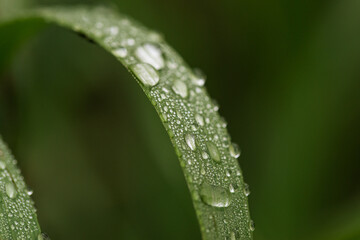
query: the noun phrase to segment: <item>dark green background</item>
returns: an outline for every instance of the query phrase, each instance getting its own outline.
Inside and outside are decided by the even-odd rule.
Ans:
[[[86,3],[108,5],[130,15],[147,26],[163,33],[168,42],[180,53],[191,66],[200,68],[209,76],[206,85],[210,93],[220,104],[220,112],[228,121],[228,127],[234,141],[240,144],[243,152],[239,160],[252,193],[249,197],[251,214],[256,224],[255,240],[360,240],[360,232],[360,0],[206,0],[122,0],[107,1],[41,0],[36,2],[44,5]],[[99,47],[88,42],[71,32],[53,26],[47,28],[20,48],[0,73],[0,131],[17,157],[27,183],[33,190],[41,227],[54,239],[200,239],[197,221],[181,170],[169,140],[150,104],[136,83],[115,59]]]

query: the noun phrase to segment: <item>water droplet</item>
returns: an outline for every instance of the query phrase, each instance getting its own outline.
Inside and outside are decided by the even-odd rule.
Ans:
[[[6,167],[6,163],[4,161],[0,161],[0,169],[4,170]]]
[[[206,204],[215,207],[224,208],[222,207],[227,207],[231,204],[230,196],[229,192],[225,189],[219,186],[213,186],[206,183],[205,183],[201,185],[200,194],[202,201]]]
[[[203,72],[199,69],[194,69],[193,72],[194,74],[193,79],[192,79],[195,84],[199,86],[203,86],[205,84],[206,78],[206,77]]]
[[[126,57],[128,52],[126,48],[122,47],[118,48],[113,51],[113,54],[117,57],[124,58]]]
[[[203,168],[201,168],[201,174],[204,175],[206,174],[206,170]]]
[[[17,191],[13,183],[9,182],[5,184],[5,189],[8,196],[8,197],[12,198],[12,199],[16,197],[17,193]]]
[[[31,188],[27,187],[27,191],[26,191],[29,196],[31,196],[33,194],[33,190]]]
[[[147,63],[151,65],[156,69],[159,70],[163,68],[165,64],[165,63],[161,49],[156,45],[148,43],[146,43],[136,48],[135,53],[136,57],[141,61],[144,63]]]
[[[192,134],[186,134],[185,136],[185,140],[190,149],[193,151],[196,149],[196,143],[195,136]]]
[[[119,30],[117,26],[113,26],[108,29],[108,30],[112,36],[114,36],[118,34]]]
[[[214,161],[219,162],[220,162],[220,155],[219,151],[217,147],[214,143],[210,142],[207,142],[206,144],[209,151],[211,157]]]
[[[253,231],[255,230],[255,224],[253,220],[251,220],[250,223],[250,230]]]
[[[186,98],[188,94],[188,92],[187,85],[183,82],[179,80],[175,80],[173,85],[172,88],[174,92],[184,98]]]
[[[204,120],[202,116],[198,114],[196,114],[195,117],[195,119],[198,125],[203,126],[204,126]]]
[[[218,102],[214,99],[212,100],[213,104],[213,107],[214,111],[218,111],[219,110],[219,106]]]
[[[246,183],[244,183],[244,194],[247,196],[249,196],[251,192],[250,193],[250,188],[248,184]]]
[[[135,64],[130,66],[131,71],[136,75],[145,86],[155,86],[159,81],[159,76],[157,72],[151,65],[145,63],[141,63],[139,64]]]
[[[135,39],[131,38],[129,38],[124,41],[124,45],[131,46],[135,45]]]
[[[229,147],[229,150],[232,157],[237,158],[240,156],[241,152],[239,147],[236,143],[232,143]]]
[[[209,157],[209,155],[205,152],[202,153],[202,158],[204,159],[208,159]]]
[[[42,233],[38,235],[38,240],[50,240],[50,238],[48,234],[46,233]]]
[[[235,190],[232,184],[230,184],[229,186],[229,190],[232,194],[233,192],[234,194]]]

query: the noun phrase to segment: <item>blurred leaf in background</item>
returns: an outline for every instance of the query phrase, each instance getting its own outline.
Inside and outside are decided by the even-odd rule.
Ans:
[[[227,118],[230,133],[243,150],[240,161],[245,177],[251,188],[250,202],[251,214],[256,224],[254,239],[278,240],[301,239],[360,240],[360,154],[359,150],[360,120],[360,6],[359,0],[325,1],[256,0],[224,1],[157,0],[105,1],[33,0],[35,4],[47,5],[68,3],[105,4],[115,7],[163,33],[169,43],[174,46],[191,66],[201,68],[208,76],[207,86],[210,93],[220,104],[220,113]],[[200,239],[196,218],[182,174],[169,140],[155,113],[136,84],[111,56],[96,46],[71,33],[51,26],[22,47],[11,64],[1,68],[0,109],[0,131],[16,155],[27,182],[34,190],[34,198],[42,228],[54,239],[76,238],[85,239]],[[27,36],[19,36],[19,42]]]

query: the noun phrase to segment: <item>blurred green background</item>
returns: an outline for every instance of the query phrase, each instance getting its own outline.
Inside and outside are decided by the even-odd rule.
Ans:
[[[251,214],[256,224],[255,240],[360,240],[360,232],[360,0],[224,0],[220,1],[212,0],[121,0],[94,1],[68,0],[33,0],[35,4],[50,5],[67,3],[104,4],[130,15],[152,29],[157,29],[191,66],[201,68],[208,76],[207,87],[210,93],[220,104],[220,112],[228,121],[228,127],[234,141],[241,146],[243,153],[239,160],[252,193],[249,197]],[[166,133],[147,99],[135,82],[118,62],[99,47],[66,30],[51,25],[24,44],[6,65],[0,66],[0,131],[16,156],[27,183],[32,188],[42,229],[55,239],[201,239],[191,200],[178,162]]]

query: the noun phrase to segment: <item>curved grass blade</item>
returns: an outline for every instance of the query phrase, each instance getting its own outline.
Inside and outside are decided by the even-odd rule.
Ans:
[[[231,143],[231,139],[226,129],[226,122],[218,113],[218,106],[208,95],[204,86],[205,79],[202,75],[191,70],[178,54],[164,41],[161,35],[144,27],[128,17],[105,8],[71,7],[53,7],[29,11],[20,18],[24,21],[36,18],[68,28],[93,41],[115,56],[133,75],[158,113],[169,135],[180,161],[199,221],[203,239],[252,239],[253,224],[250,218],[247,197],[249,193],[247,186],[244,182],[237,158],[240,154],[236,145]]]

